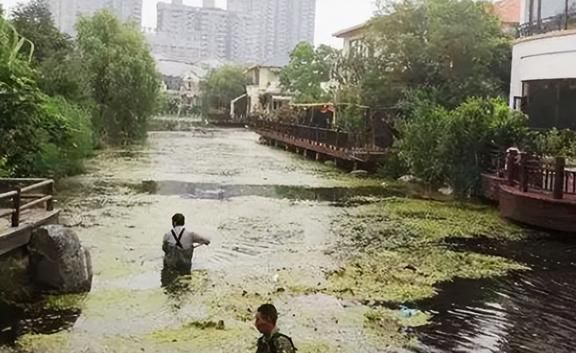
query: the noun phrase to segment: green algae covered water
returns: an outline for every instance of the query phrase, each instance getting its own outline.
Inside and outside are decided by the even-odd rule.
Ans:
[[[90,161],[88,173],[61,182],[59,197],[63,223],[75,227],[84,245],[91,250],[95,277],[91,294],[39,298],[34,303],[0,305],[0,352],[206,352],[252,352],[258,335],[252,324],[255,308],[265,302],[273,302],[279,308],[281,329],[295,339],[300,352],[337,352],[440,351],[499,352],[497,343],[514,336],[515,331],[498,328],[510,326],[506,308],[491,316],[490,339],[472,336],[470,326],[459,326],[458,322],[482,322],[484,298],[497,302],[501,284],[515,276],[530,276],[531,260],[457,245],[451,239],[474,239],[487,235],[487,241],[525,241],[524,231],[499,219],[491,207],[401,198],[408,190],[381,181],[352,179],[333,168],[257,144],[257,136],[248,131],[220,129],[204,136],[183,132],[151,132],[147,144],[126,150],[106,150]],[[212,239],[212,246],[197,249],[191,276],[169,277],[162,268],[161,236],[169,229],[171,215],[177,212],[186,214],[188,227]],[[471,285],[482,286],[471,296],[452,298],[446,294]],[[522,300],[511,301],[521,307]],[[467,344],[474,337],[476,345]]]

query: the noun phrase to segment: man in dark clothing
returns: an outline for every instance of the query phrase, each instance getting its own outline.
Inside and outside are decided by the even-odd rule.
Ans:
[[[276,325],[278,317],[278,313],[275,307],[271,304],[264,304],[258,308],[256,316],[255,325],[258,330],[262,335],[258,341],[257,353],[295,353],[296,349],[291,338],[280,333]]]

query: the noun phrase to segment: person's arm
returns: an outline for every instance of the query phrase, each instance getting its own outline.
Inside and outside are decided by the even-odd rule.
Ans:
[[[208,239],[194,232],[190,232],[191,234],[192,242],[198,244],[206,245],[210,245],[211,241]]]
[[[162,248],[165,254],[166,253],[168,252],[168,248],[169,244],[167,240],[167,235],[165,234],[163,238]]]

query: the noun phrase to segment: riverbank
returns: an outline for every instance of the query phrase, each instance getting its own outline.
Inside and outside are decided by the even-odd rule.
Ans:
[[[384,346],[393,351],[423,346],[421,333],[435,323],[437,313],[426,303],[442,296],[438,289],[461,280],[480,281],[523,272],[530,264],[522,260],[455,246],[453,238],[484,239],[507,242],[525,238],[525,231],[500,219],[494,209],[489,206],[407,198],[402,195],[418,196],[418,187],[377,180],[351,178],[333,168],[257,144],[255,134],[241,130],[217,130],[209,139],[189,133],[152,133],[147,144],[127,151],[105,151],[90,163],[89,174],[65,180],[69,187],[61,193],[64,222],[75,226],[84,244],[91,249],[95,278],[92,292],[88,296],[52,297],[25,308],[16,317],[19,324],[15,349],[25,352],[73,352],[81,348],[96,352],[187,352],[191,349],[207,352],[252,351],[257,334],[251,325],[256,306],[269,300],[278,305],[282,330],[293,336],[301,352],[381,352]],[[171,214],[177,211],[186,213],[192,229],[213,239],[213,246],[197,251],[192,276],[175,279],[163,274],[159,239],[169,225]],[[13,348],[3,347],[0,351],[13,352]]]

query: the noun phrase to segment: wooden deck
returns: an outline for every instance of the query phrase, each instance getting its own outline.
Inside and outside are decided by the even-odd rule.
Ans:
[[[10,222],[3,222],[0,225],[0,256],[5,254],[13,250],[24,246],[29,243],[33,230],[44,225],[58,223],[58,221],[60,210],[47,211],[40,209],[25,211],[22,215],[24,218],[22,223],[17,227],[11,227]]]
[[[310,152],[319,160],[332,159],[353,163],[368,164],[374,162],[385,154],[385,148],[377,146],[372,142],[367,141],[374,141],[366,136],[358,138],[347,133],[335,130],[318,128],[309,126],[296,125],[267,122],[261,122],[258,124],[252,125],[252,129],[266,140],[275,145],[279,144],[284,146],[289,150],[296,150],[301,152],[306,155]],[[387,144],[391,145],[391,141]]]
[[[501,216],[514,221],[528,225],[549,230],[576,234],[576,171],[565,167],[565,160],[561,158],[556,158],[553,163],[525,154],[510,153],[501,157],[495,165],[499,166],[490,173],[482,174],[483,195],[488,199],[498,202]]]
[[[30,240],[33,230],[38,227],[43,225],[57,223],[60,212],[59,210],[54,210],[54,202],[53,198],[54,186],[54,181],[49,179],[0,179],[0,256],[15,249],[26,245]]]

